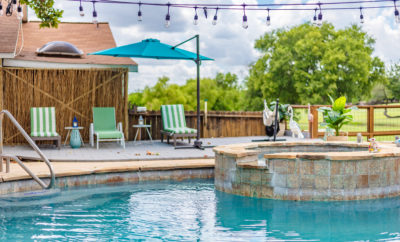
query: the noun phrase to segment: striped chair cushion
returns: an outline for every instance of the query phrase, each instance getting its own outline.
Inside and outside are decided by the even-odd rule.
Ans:
[[[57,132],[56,131],[56,127],[55,108],[53,107],[34,107],[36,108],[31,108],[30,112],[31,114],[31,136],[34,137],[42,137],[59,136]]]
[[[161,113],[163,125],[163,129],[166,131],[179,134],[197,133],[196,129],[187,128],[186,126],[186,122],[184,114],[184,109],[182,104],[178,104],[174,105],[162,105],[161,108]]]

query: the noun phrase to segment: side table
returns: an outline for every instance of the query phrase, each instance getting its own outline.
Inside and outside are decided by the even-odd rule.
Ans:
[[[134,128],[137,128],[137,130],[134,141],[138,140],[137,139],[137,135],[138,137],[139,130],[141,130],[141,128],[145,128],[148,134],[151,141],[152,143],[152,137],[149,131],[149,128],[151,128],[151,125],[145,124],[136,124],[138,125],[133,125]]]
[[[81,142],[82,146],[84,146],[84,144],[83,140],[79,132],[79,130],[81,130],[85,128],[83,127],[65,127],[66,130],[68,130],[66,138],[64,142],[64,144],[65,146],[68,139],[68,137],[69,137],[72,130],[77,130],[77,131],[79,134],[79,135]]]

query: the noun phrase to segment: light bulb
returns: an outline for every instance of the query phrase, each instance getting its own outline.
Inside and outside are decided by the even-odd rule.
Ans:
[[[13,10],[14,12],[17,11],[17,1],[15,0],[12,1],[13,5]]]
[[[317,26],[318,24],[318,26],[322,26],[322,19],[323,17],[321,11],[318,16]]]
[[[18,12],[17,17],[18,19],[22,19],[23,17],[22,7],[19,5],[17,8],[17,14]]]
[[[139,9],[138,13],[138,17],[137,19],[140,23],[142,20],[142,13]]]
[[[79,13],[82,18],[84,15],[83,7],[80,5],[79,8]]]
[[[165,26],[167,29],[170,25],[170,16],[171,15],[167,14],[165,20]]]
[[[193,24],[196,25],[198,24],[198,17],[197,13],[194,17]]]
[[[364,17],[361,13],[360,18],[360,23],[363,24],[364,22]]]
[[[270,16],[267,16],[266,23],[267,26],[270,26],[271,25]]]
[[[93,11],[93,18],[92,22],[95,24],[99,23],[98,22],[97,13],[96,11]]]
[[[400,23],[400,19],[399,12],[396,8],[394,13],[395,15],[395,21],[396,23]]]
[[[1,0],[0,2],[0,16],[3,16],[3,7],[1,3]]]
[[[213,18],[212,25],[216,25],[217,23],[217,16],[216,14]]]
[[[242,27],[245,29],[249,28],[248,27],[247,17],[245,14],[243,17]]]

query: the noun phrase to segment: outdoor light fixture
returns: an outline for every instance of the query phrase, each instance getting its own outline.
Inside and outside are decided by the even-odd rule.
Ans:
[[[167,6],[168,6],[168,10],[167,14],[165,18],[165,26],[167,29],[170,25],[170,3],[168,3]]]
[[[139,5],[138,16],[137,20],[140,22],[142,21],[142,17],[141,6],[141,2],[139,2],[138,7]]]
[[[317,8],[314,9],[315,13],[313,19],[313,25],[317,25]]]
[[[245,29],[249,28],[248,27],[247,17],[245,11],[245,6],[247,5],[243,4],[243,9],[244,13],[243,18],[242,27]]]
[[[218,11],[218,7],[217,6],[215,13],[215,14],[213,18],[212,25],[216,25],[217,23],[217,19],[218,19],[217,15]]]
[[[194,7],[195,11],[195,16],[194,17],[193,24],[196,25],[198,24],[198,20],[197,7]]]
[[[17,0],[12,0],[13,7],[13,11],[17,11]]]
[[[95,24],[98,24],[97,13],[95,9],[95,2],[93,2],[93,18],[92,22]]]
[[[362,11],[362,7],[360,7],[360,23],[363,24],[364,22],[364,17]]]
[[[269,26],[271,25],[270,16],[269,11],[271,10],[267,9],[268,13],[268,15],[266,19],[266,25]]]
[[[395,17],[395,21],[396,23],[400,23],[400,19],[399,12],[396,5],[396,0],[394,0],[394,6],[395,10],[394,13]]]
[[[83,6],[82,8],[81,0],[80,0],[79,13],[82,18],[84,15]]]
[[[0,16],[3,16],[3,7],[1,2],[3,1],[0,1]]]
[[[317,25],[320,26],[322,26],[322,21],[323,17],[321,7],[321,3],[319,3],[319,9],[320,11],[318,15]]]
[[[22,19],[23,18],[23,14],[22,7],[21,8],[20,3],[17,8],[17,17],[18,19]]]
[[[204,15],[206,19],[208,18],[208,14],[207,7],[204,7],[203,9]]]

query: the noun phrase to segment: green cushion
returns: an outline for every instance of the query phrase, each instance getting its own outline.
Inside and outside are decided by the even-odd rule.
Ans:
[[[94,130],[95,132],[102,131],[116,131],[116,124],[115,111],[114,107],[94,107],[93,110],[93,116]]]
[[[184,114],[184,109],[182,104],[177,104],[173,105],[163,105],[161,106],[161,110],[163,126],[164,130],[166,130],[170,128],[181,128],[186,127],[186,122]]]
[[[186,128],[171,128],[165,129],[166,131],[176,134],[196,134],[197,132],[197,130],[196,129],[188,128],[184,127]]]
[[[118,139],[123,137],[123,136],[122,132],[121,132],[117,130],[115,131],[96,131],[95,134],[101,139]]]
[[[57,132],[56,131],[56,127],[55,108],[53,107],[34,107],[30,109],[31,121],[31,136],[34,137],[44,137],[59,136]]]

